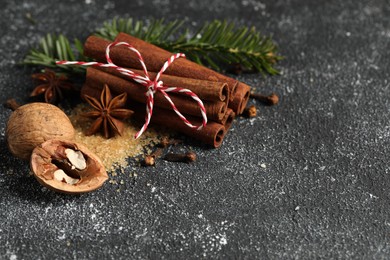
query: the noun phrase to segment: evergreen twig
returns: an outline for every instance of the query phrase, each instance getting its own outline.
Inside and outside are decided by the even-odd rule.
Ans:
[[[130,18],[125,19],[121,18],[115,18],[104,23],[102,27],[95,32],[95,35],[113,41],[119,32],[127,33],[172,52],[182,52],[186,54],[189,59],[201,64],[209,66],[219,71],[224,64],[241,64],[244,68],[273,75],[279,72],[273,67],[277,61],[281,59],[281,56],[277,55],[277,48],[272,39],[261,35],[255,28],[241,27],[237,28],[232,22],[220,21],[206,22],[196,33],[191,34],[188,29],[183,28],[183,22],[177,20],[165,23],[164,19],[152,20],[146,24],[141,21],[137,21]],[[41,40],[40,46],[36,49],[32,49],[23,62],[24,64],[37,65],[54,68],[66,73],[83,73],[85,68],[77,66],[64,66],[56,65],[55,61],[64,59],[73,60],[88,61],[89,59],[83,55],[83,48],[81,42],[75,38],[73,44],[63,35],[49,34]]]
[[[72,45],[69,40],[63,35],[48,34],[42,38],[38,47],[38,48],[31,49],[24,59],[22,63],[28,65],[39,66],[43,66],[48,68],[52,68],[67,74],[80,73],[85,73],[85,68],[80,66],[73,66],[57,65],[55,62],[58,60],[81,60],[86,61],[91,60],[83,55],[83,45],[79,39],[75,39]]]

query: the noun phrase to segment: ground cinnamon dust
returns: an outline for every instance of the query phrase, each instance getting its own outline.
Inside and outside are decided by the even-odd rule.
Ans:
[[[82,103],[78,105],[70,112],[69,117],[76,131],[75,141],[86,146],[100,158],[105,166],[107,171],[112,173],[119,168],[125,168],[128,164],[128,157],[135,157],[142,154],[150,152],[150,148],[159,143],[162,137],[168,134],[165,132],[157,133],[154,129],[150,128],[145,132],[138,139],[134,139],[134,136],[139,129],[139,125],[132,124],[130,120],[125,121],[125,129],[122,136],[116,136],[106,140],[101,134],[96,134],[91,136],[87,136],[83,133],[87,130],[92,122],[93,121],[81,116],[82,113],[86,112],[90,109],[87,104]]]

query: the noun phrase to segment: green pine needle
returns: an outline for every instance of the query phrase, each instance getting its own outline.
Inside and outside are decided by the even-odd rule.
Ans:
[[[130,18],[125,19],[121,18],[115,18],[104,23],[102,27],[96,31],[95,35],[111,41],[115,40],[118,33],[121,32],[127,33],[172,52],[183,52],[191,60],[200,64],[208,66],[216,70],[221,70],[228,64],[240,64],[246,69],[274,75],[279,73],[274,67],[275,63],[282,58],[277,53],[277,49],[271,38],[262,36],[254,27],[250,28],[246,27],[236,27],[233,22],[220,21],[206,22],[197,32],[192,35],[188,29],[183,28],[184,22],[177,20],[165,23],[164,19],[152,20],[148,23],[134,20]],[[83,45],[77,38],[71,45],[68,39],[62,35],[57,36],[49,34],[41,40],[40,46],[36,49],[31,50],[24,60],[23,64],[38,65],[54,68],[66,73],[73,73],[84,72],[85,68],[78,66],[60,66],[55,64],[55,60],[75,60],[86,61],[90,60],[83,55]]]
[[[96,35],[111,41],[115,40],[116,35],[120,32],[127,33],[172,52],[182,52],[186,54],[189,59],[201,64],[209,66],[217,70],[221,70],[221,64],[227,64],[238,63],[242,65],[247,69],[272,74],[278,74],[278,71],[272,66],[283,57],[276,54],[277,49],[271,38],[264,37],[254,28],[242,27],[236,28],[233,22],[220,21],[206,22],[195,34],[191,35],[187,29],[183,32],[183,22],[176,20],[171,22],[165,23],[163,19],[157,20],[152,20],[148,26],[139,21],[135,21],[131,18],[126,19],[116,18],[111,21],[105,23],[101,29],[97,30]]]
[[[31,49],[27,55],[24,59],[22,63],[28,65],[39,66],[43,66],[48,68],[52,68],[67,74],[80,73],[85,73],[85,68],[78,66],[73,66],[57,65],[55,62],[59,60],[81,60],[86,61],[90,60],[83,55],[83,44],[77,39],[71,44],[69,40],[63,35],[48,34],[43,38],[41,39],[39,47],[35,49]],[[74,46],[74,49],[71,47]]]

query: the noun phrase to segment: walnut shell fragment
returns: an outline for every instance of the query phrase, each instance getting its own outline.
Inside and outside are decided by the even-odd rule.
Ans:
[[[76,194],[89,192],[97,189],[102,186],[104,182],[108,179],[107,173],[100,159],[87,148],[84,146],[71,141],[53,139],[45,142],[35,148],[32,153],[30,165],[35,177],[41,184],[54,191],[70,194]]]
[[[6,137],[8,146],[11,153],[15,156],[25,160],[29,160],[32,152],[35,147],[48,140],[53,139],[60,139],[73,140],[75,135],[75,131],[67,115],[59,108],[53,105],[45,103],[31,103],[22,106],[15,110],[11,115],[8,121],[6,129]]]

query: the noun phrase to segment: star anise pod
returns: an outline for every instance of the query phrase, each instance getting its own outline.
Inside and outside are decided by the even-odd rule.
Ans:
[[[103,133],[105,138],[109,138],[117,134],[122,135],[124,128],[124,123],[120,121],[128,118],[134,113],[132,110],[121,108],[125,105],[127,98],[127,93],[123,93],[113,98],[110,91],[109,87],[105,85],[101,93],[100,100],[94,98],[84,94],[85,100],[95,109],[82,115],[86,117],[95,119],[90,128],[87,130],[86,135],[92,135],[98,132],[102,127]]]
[[[58,75],[53,71],[49,69],[45,69],[44,73],[38,73],[32,74],[32,78],[37,81],[39,85],[35,87],[30,96],[34,97],[40,95],[44,94],[45,102],[50,103],[55,103],[63,98],[63,90],[73,90],[74,88],[73,84],[70,83],[65,75]]]

